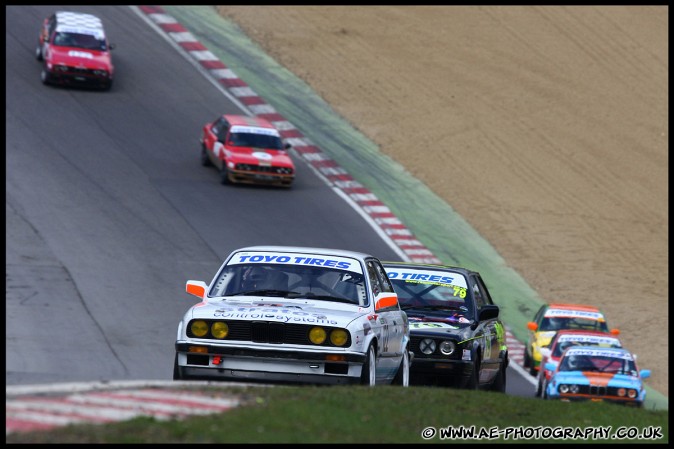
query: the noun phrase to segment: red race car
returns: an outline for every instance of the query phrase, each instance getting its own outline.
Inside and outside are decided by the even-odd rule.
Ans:
[[[290,147],[289,143],[284,144],[279,132],[270,122],[261,118],[226,114],[207,124],[202,128],[201,147],[201,161],[204,166],[215,166],[220,172],[222,184],[239,183],[276,185],[290,188],[295,178],[295,166],[287,151]]]
[[[547,363],[553,363],[557,365],[565,350],[570,347],[575,346],[593,346],[613,348],[622,348],[622,343],[616,336],[606,332],[583,330],[559,330],[551,341],[549,346],[540,348],[540,352],[542,357],[538,377],[536,392],[536,396],[541,396],[545,390],[554,372],[545,368]]]
[[[35,53],[36,59],[43,62],[43,68],[41,74],[41,79],[44,84],[62,84],[98,87],[106,90],[111,88],[114,75],[114,67],[112,63],[110,52],[115,46],[108,43],[101,20],[94,15],[76,12],[59,11],[45,19],[41,28]]]

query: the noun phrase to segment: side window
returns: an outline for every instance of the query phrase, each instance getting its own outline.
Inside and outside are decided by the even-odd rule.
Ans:
[[[394,291],[393,286],[386,274],[385,270],[382,265],[378,262],[373,262],[375,268],[382,288],[382,292],[393,293]]]
[[[376,296],[382,291],[382,287],[380,283],[376,268],[373,261],[371,260],[366,262],[367,272],[369,280],[372,293]]]
[[[474,283],[472,288],[473,292],[473,296],[478,309],[479,310],[480,309],[485,305],[485,301],[482,292],[479,287],[479,283]]]
[[[230,124],[223,117],[220,122],[218,127],[219,129],[217,133],[218,139],[219,141],[224,143],[226,140],[227,135],[230,127]]]
[[[489,305],[493,305],[493,302],[491,298],[488,290],[484,282],[480,276],[476,276],[475,279],[476,283],[477,283],[482,294],[482,298],[485,304]]]
[[[47,38],[48,39],[50,39],[54,34],[54,33],[56,26],[56,17],[57,16],[53,15],[49,17],[48,26],[47,33],[48,31]]]

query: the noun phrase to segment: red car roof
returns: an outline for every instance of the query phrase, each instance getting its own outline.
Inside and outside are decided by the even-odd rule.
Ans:
[[[559,303],[549,303],[549,308],[559,309],[574,310],[582,310],[587,311],[600,312],[598,308],[593,306],[577,304]]]

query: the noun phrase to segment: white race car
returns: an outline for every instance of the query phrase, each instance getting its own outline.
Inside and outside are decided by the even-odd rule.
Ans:
[[[202,300],[187,311],[178,327],[173,379],[177,380],[196,379],[216,379],[323,384],[394,384],[408,386],[411,358],[409,348],[410,332],[406,313],[400,309],[395,291],[380,261],[371,255],[351,251],[317,248],[274,246],[256,246],[235,250],[225,261],[210,285],[201,281],[187,280],[186,291]]]

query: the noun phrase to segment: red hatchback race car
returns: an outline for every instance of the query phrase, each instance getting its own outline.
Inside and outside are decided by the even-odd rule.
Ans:
[[[108,43],[101,20],[94,15],[76,12],[59,11],[45,19],[41,28],[35,53],[36,59],[43,62],[43,68],[41,74],[41,79],[44,84],[62,84],[98,87],[106,90],[111,88],[114,75],[114,67],[112,63],[110,52],[115,46]]]
[[[295,166],[287,151],[290,147],[289,143],[284,144],[278,130],[268,121],[261,118],[227,114],[203,126],[201,141],[201,161],[204,166],[215,166],[220,172],[222,184],[239,183],[275,185],[286,187],[291,187],[295,177]]]

